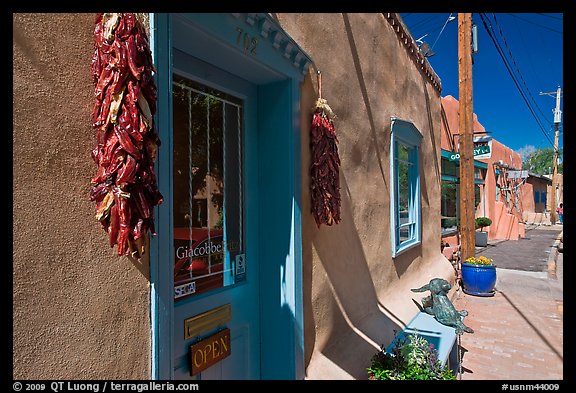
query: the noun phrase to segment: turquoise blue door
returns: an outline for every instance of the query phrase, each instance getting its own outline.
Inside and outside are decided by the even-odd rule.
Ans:
[[[303,379],[304,363],[300,190],[300,86],[311,60],[268,14],[152,14],[151,30],[158,87],[157,126],[162,144],[157,152],[158,185],[166,201],[156,209],[157,235],[151,238],[150,274],[151,278],[152,378],[160,379]]]
[[[172,91],[173,125],[173,188],[172,192],[174,252],[174,332],[173,349],[175,378],[228,379],[260,379],[260,333],[258,259],[257,241],[253,238],[257,231],[257,209],[248,205],[256,188],[257,155],[252,151],[257,130],[257,87],[214,66],[203,62],[179,50],[174,50]],[[225,331],[227,337],[223,341],[218,334]]]

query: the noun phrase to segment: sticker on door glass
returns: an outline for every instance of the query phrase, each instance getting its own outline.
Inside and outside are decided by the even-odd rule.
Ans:
[[[236,268],[235,275],[236,282],[245,280],[246,276],[245,258],[245,254],[238,254],[237,256],[236,254],[235,267]]]

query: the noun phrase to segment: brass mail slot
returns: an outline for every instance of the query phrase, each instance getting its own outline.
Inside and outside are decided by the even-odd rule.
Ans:
[[[184,339],[186,340],[211,330],[220,325],[224,325],[231,320],[231,304],[227,304],[187,319],[184,322]]]

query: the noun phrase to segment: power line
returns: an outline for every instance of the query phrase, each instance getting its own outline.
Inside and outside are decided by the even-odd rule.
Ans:
[[[529,68],[531,75],[536,81],[541,91],[545,85],[543,84],[539,73],[536,72],[532,61],[532,57],[528,55],[526,58],[528,62]],[[532,52],[528,48],[528,46],[525,41],[523,31],[520,27],[518,19],[513,19],[514,26],[515,26],[519,36],[522,47],[525,52],[529,54]]]
[[[441,35],[444,30],[446,26],[450,21],[455,19],[455,17],[452,17],[452,13],[450,13],[450,14],[446,20],[446,21],[442,27],[442,29],[438,35],[434,43],[431,48],[432,49],[433,49]]]
[[[500,35],[504,44],[508,50],[509,55],[523,83],[526,88],[526,90],[532,99],[532,100],[543,117],[546,118],[546,116],[536,102],[534,98],[530,92],[530,90],[526,84],[526,83],[513,56],[510,48],[505,38],[501,27],[496,18],[496,14],[492,14],[493,18],[495,22],[498,27]],[[548,123],[550,124],[549,120]]]
[[[496,47],[506,66],[514,82],[522,95],[522,97],[526,100],[525,94],[520,87],[516,78],[514,74],[510,69],[510,65],[504,55],[503,50],[500,44],[493,35],[491,35]],[[526,85],[523,78],[521,73],[518,68],[514,60],[513,60],[519,75],[523,82],[525,86],[533,101],[535,102],[534,98],[530,93],[530,89]],[[532,106],[526,101],[526,103],[540,126],[543,132],[545,132],[544,128],[541,123],[540,119],[537,118],[532,110]],[[509,47],[506,43],[502,30],[500,29],[500,35],[505,43],[512,59],[513,57]],[[492,14],[494,18],[496,24],[498,24],[495,14]],[[546,117],[538,106],[536,103],[536,105],[542,115]],[[489,24],[493,34],[495,30],[492,30],[492,25]],[[487,20],[487,17],[484,13],[484,16]],[[501,27],[498,25],[499,28]]]
[[[409,29],[414,36],[419,36],[424,34],[416,34],[417,31],[421,32],[428,33],[428,34],[441,28],[441,26],[433,30],[429,30],[431,26],[436,25],[438,16],[442,16],[444,14],[435,14],[426,17],[412,24]]]
[[[507,15],[509,15],[524,21],[528,23],[530,23],[542,28],[545,29],[549,30],[558,34],[563,34],[563,32],[561,31],[556,30],[549,27],[545,26],[542,25],[529,20],[521,17],[516,14],[511,13]]]
[[[515,77],[509,66],[507,61],[499,44],[495,38],[491,29],[491,24],[488,28],[489,21],[486,22],[487,18],[484,13],[479,13],[484,26],[488,34],[492,40],[499,54],[503,61],[506,68],[527,106],[534,118],[538,124],[542,132],[546,138],[550,143],[553,147],[553,143],[550,139],[539,120],[536,116],[530,104],[526,98]]]
[[[414,29],[419,27],[422,25],[426,25],[437,17],[437,15],[429,15],[431,16],[426,16],[421,19],[420,20],[413,23],[412,26]]]
[[[536,13],[539,15],[558,20],[563,20],[563,17],[560,17],[546,14],[542,13]]]

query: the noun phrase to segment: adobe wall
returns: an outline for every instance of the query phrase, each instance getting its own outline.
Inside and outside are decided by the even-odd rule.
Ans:
[[[148,270],[147,261],[138,267],[109,247],[107,235],[95,218],[95,204],[89,200],[89,184],[96,171],[96,165],[90,155],[96,141],[90,118],[94,97],[90,65],[93,48],[93,33],[95,14],[13,14],[13,272],[13,378],[45,380],[84,379],[150,379],[150,327]]]

